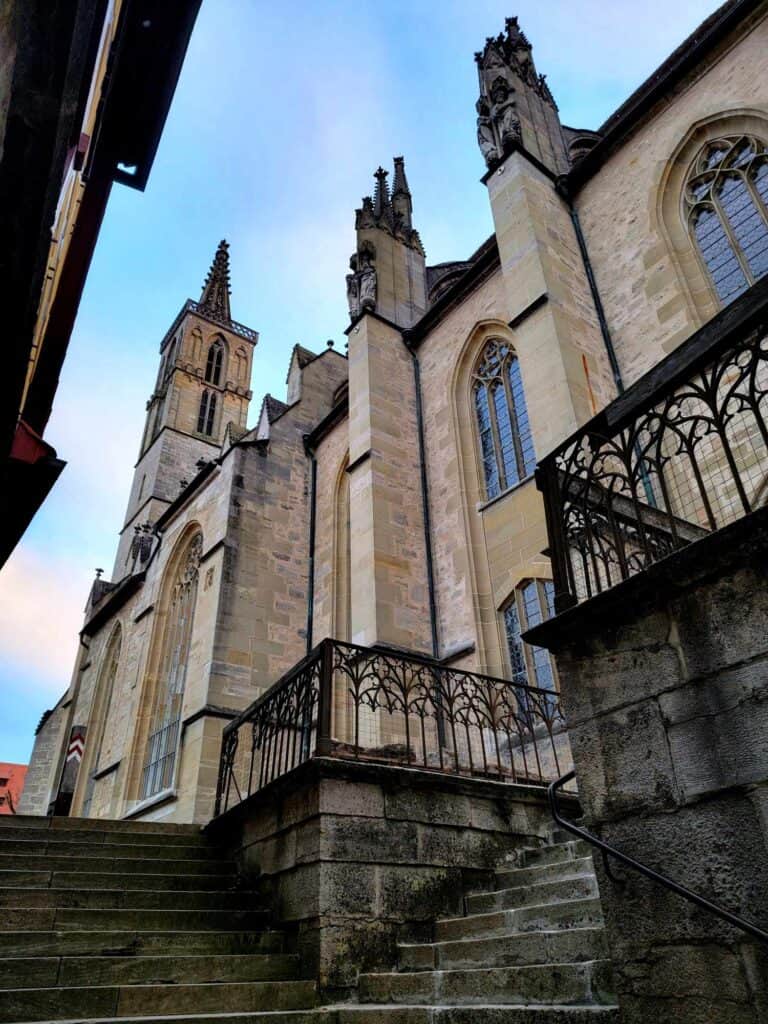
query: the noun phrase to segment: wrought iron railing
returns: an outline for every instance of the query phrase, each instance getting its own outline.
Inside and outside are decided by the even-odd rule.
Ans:
[[[587,830],[564,817],[559,807],[558,792],[576,777],[573,770],[548,785],[548,800],[553,818],[560,827],[600,850],[606,874],[611,881],[619,885],[624,885],[624,880],[613,875],[610,858],[639,873],[709,913],[723,920],[749,935],[768,945],[768,932],[725,909],[663,874],[625,854]]]
[[[768,497],[768,282],[764,281],[722,313],[543,460],[537,470],[537,483],[544,497],[555,588],[555,608],[558,613],[644,570],[659,560],[765,504]]]
[[[443,666],[431,660],[326,639],[223,730],[215,813],[222,813],[312,757],[330,757],[361,762],[387,764],[543,786],[572,766],[572,760],[558,693]]]

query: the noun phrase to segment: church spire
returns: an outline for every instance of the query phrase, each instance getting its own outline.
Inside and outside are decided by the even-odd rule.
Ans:
[[[229,322],[231,318],[229,295],[230,295],[230,283],[228,243],[223,239],[219,244],[204,284],[198,307],[201,312],[209,314],[215,319]]]

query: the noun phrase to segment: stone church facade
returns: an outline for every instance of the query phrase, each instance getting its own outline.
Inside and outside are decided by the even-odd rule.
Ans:
[[[533,475],[537,463],[768,272],[768,5],[729,3],[719,10],[597,132],[566,127],[515,18],[478,55],[478,140],[495,231],[475,253],[448,263],[428,265],[404,161],[396,156],[391,179],[383,167],[355,215],[354,249],[346,282],[350,309],[346,354],[331,345],[292,350],[284,399],[265,396],[255,428],[247,428],[255,331],[231,319],[227,244],[219,245],[199,302],[187,301],[160,345],[160,362],[111,579],[94,581],[69,689],[39,727],[20,812],[206,823],[214,812],[223,728],[326,638],[417,656],[427,662],[558,692],[557,665],[548,652],[521,639],[555,611],[544,506]],[[331,725],[336,743],[351,743],[349,711],[338,700]]]

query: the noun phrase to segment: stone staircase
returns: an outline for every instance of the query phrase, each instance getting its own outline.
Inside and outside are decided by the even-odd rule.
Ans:
[[[474,1024],[481,1021],[491,1024],[612,1024],[619,1019],[612,992],[611,967],[606,947],[599,895],[589,848],[585,843],[568,841],[567,833],[554,833],[552,845],[523,851],[516,867],[497,870],[495,891],[465,896],[465,916],[435,921],[432,943],[399,946],[399,971],[361,975],[358,989],[360,1006],[339,1016],[340,1024],[380,1021],[385,1024]]]
[[[619,1019],[611,995],[611,974],[605,946],[598,892],[589,849],[556,833],[553,844],[523,852],[516,866],[497,870],[495,891],[465,896],[466,916],[435,921],[433,942],[400,945],[398,971],[360,975],[356,1002],[320,1007],[316,983],[304,975],[288,934],[272,928],[256,893],[239,887],[234,864],[196,826],[56,818],[0,818],[0,1024],[42,1021],[137,1024],[389,1024],[613,1024]]]
[[[0,1022],[139,1019],[146,1021],[244,1013],[252,1020],[254,1011],[301,1010],[318,1005],[316,982],[302,978],[298,956],[290,952],[287,935],[272,929],[255,893],[239,888],[234,864],[194,826],[85,819],[8,817],[0,820]]]

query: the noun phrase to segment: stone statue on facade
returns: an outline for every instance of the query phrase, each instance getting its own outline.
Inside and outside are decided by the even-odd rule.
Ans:
[[[368,247],[363,246],[359,253],[353,255],[350,260],[350,267],[351,273],[346,276],[347,296],[350,318],[354,319],[365,310],[375,310],[376,306],[377,277],[373,262],[373,254]]]

